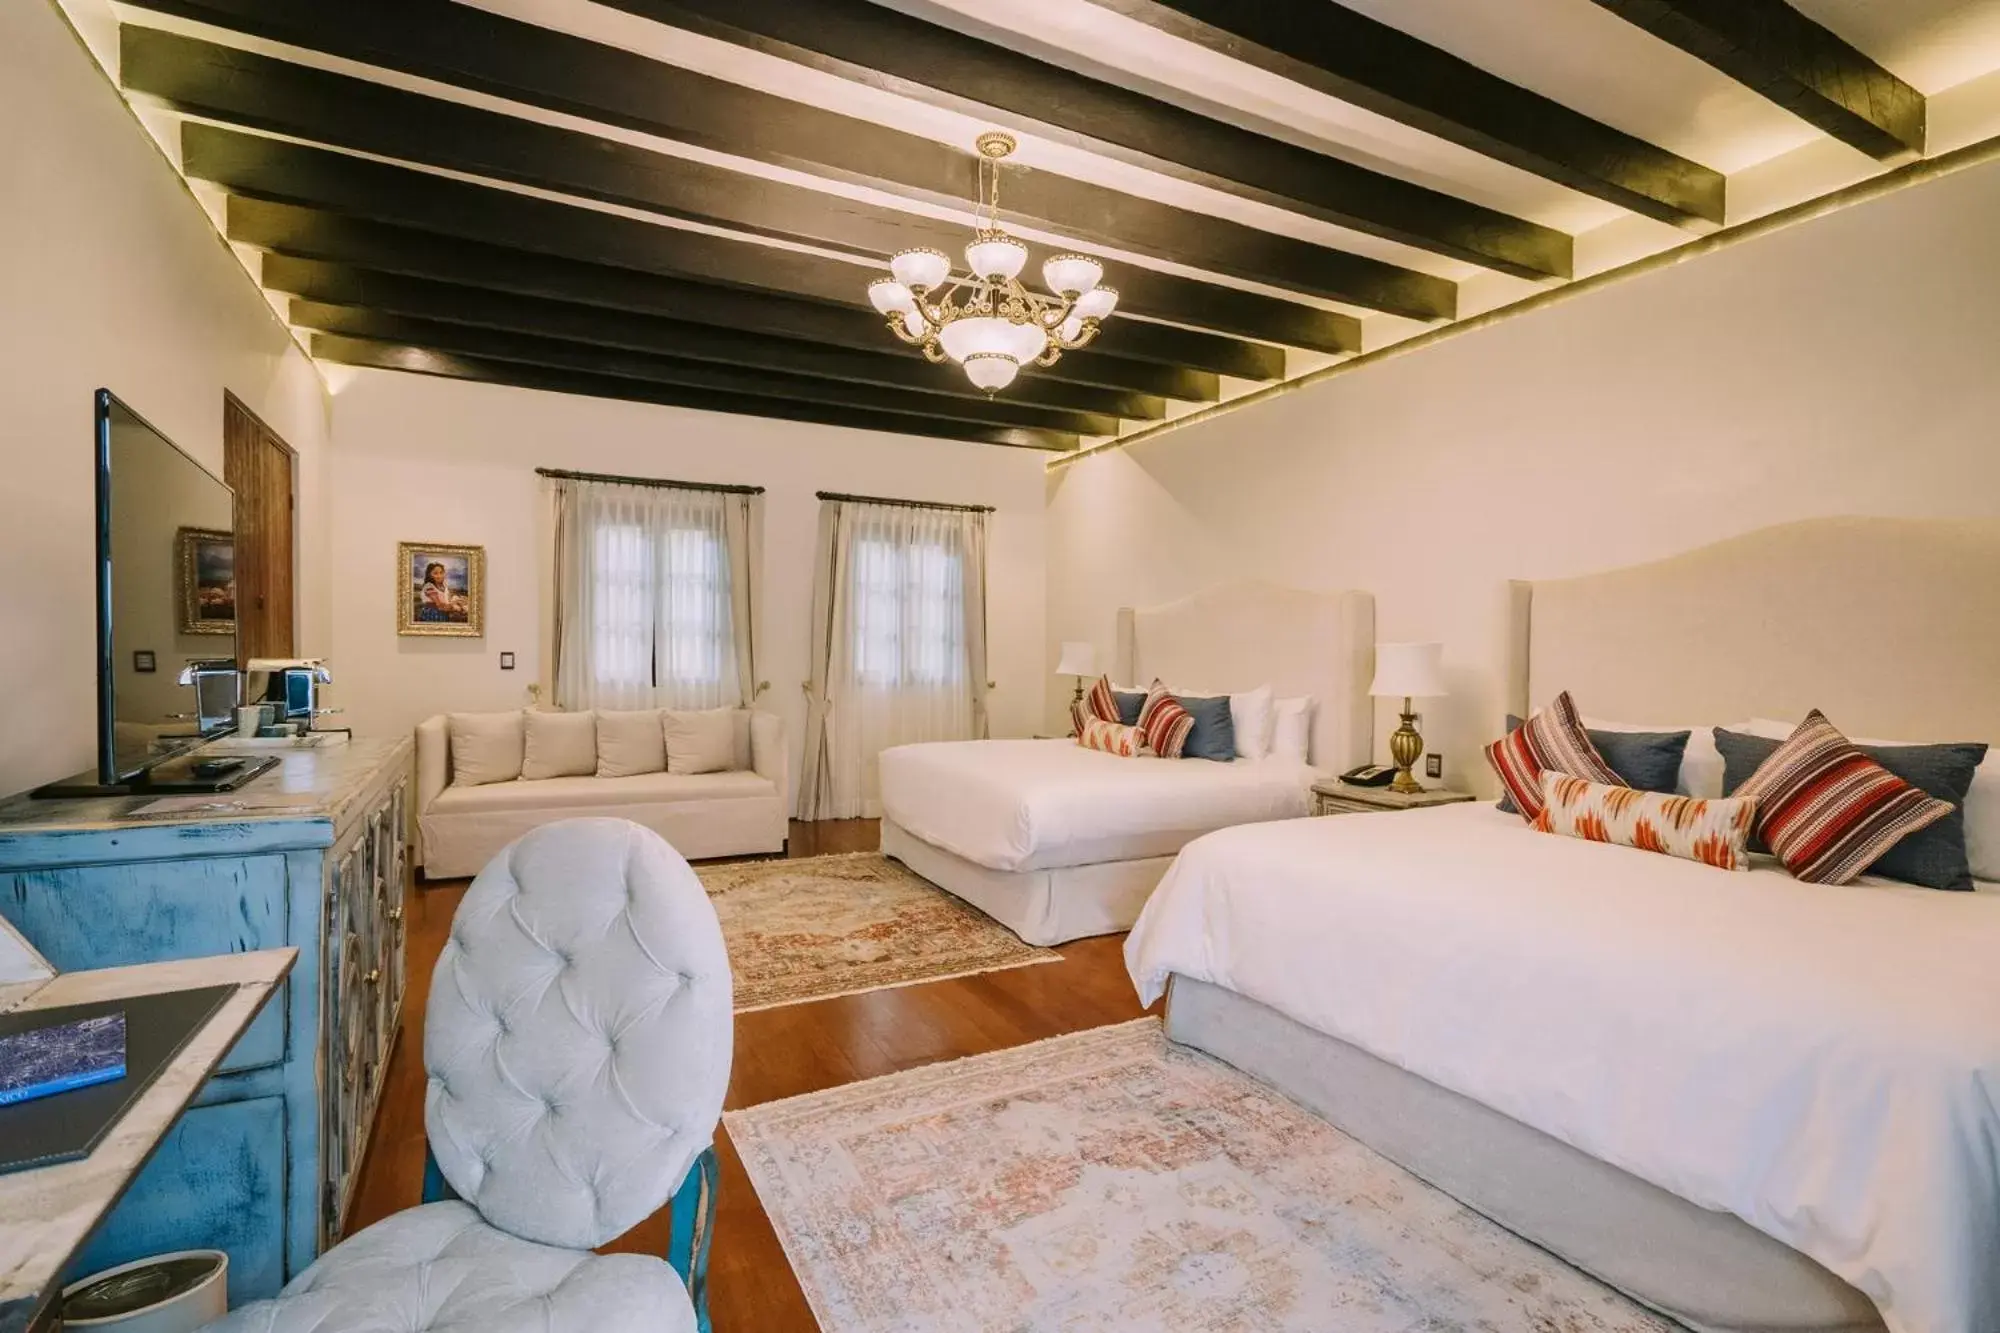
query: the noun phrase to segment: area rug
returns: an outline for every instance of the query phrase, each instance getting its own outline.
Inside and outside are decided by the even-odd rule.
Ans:
[[[732,1112],[724,1121],[824,1333],[907,1333],[918,1328],[1017,1333],[1411,1333],[1447,1333],[1664,1333],[1678,1328],[1436,1191],[1297,1105],[1219,1061],[1168,1044],[1157,1020],[1149,1018]]]
[[[721,923],[734,975],[736,1011],[743,1012],[1059,960],[1059,953],[1023,944],[1011,931],[878,852],[776,860],[698,869]]]

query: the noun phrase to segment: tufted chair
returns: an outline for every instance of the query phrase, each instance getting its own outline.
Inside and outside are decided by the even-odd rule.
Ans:
[[[434,973],[425,1024],[426,1124],[431,1153],[423,1205],[389,1217],[334,1247],[272,1299],[245,1307],[208,1328],[215,1333],[686,1333],[708,1327],[700,1283],[714,1180],[712,1141],[728,1080],[732,1039],[731,979],[720,929],[705,893],[687,862],[656,834],[624,820],[592,817],[544,825],[507,846],[480,872],[460,906]],[[673,1264],[650,1256],[592,1254],[672,1199],[674,1204]]]

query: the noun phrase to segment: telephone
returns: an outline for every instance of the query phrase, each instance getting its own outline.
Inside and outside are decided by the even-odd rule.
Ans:
[[[1350,785],[1362,787],[1386,787],[1393,782],[1396,771],[1393,767],[1371,764],[1358,767],[1340,775],[1340,781]]]

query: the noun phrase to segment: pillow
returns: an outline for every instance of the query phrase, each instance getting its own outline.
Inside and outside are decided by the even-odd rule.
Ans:
[[[1147,746],[1154,754],[1164,758],[1180,758],[1190,733],[1195,725],[1194,717],[1166,689],[1162,683],[1155,681],[1148,693],[1136,725],[1143,734]]]
[[[1685,753],[1692,731],[1597,730],[1586,726],[1586,735],[1612,770],[1628,786],[1638,790],[1671,794],[1677,792]],[[1497,805],[1503,813],[1518,813],[1509,794],[1504,794]],[[1507,728],[1511,731],[1520,725],[1520,718],[1510,714],[1507,718]]]
[[[527,781],[569,776],[589,776],[595,774],[597,763],[596,718],[591,711],[571,712],[530,710],[524,714],[525,728],[523,759],[520,777]]]
[[[733,770],[736,764],[736,708],[720,708],[700,711],[667,711],[662,715],[668,773],[691,775]]]
[[[1309,763],[1311,725],[1314,701],[1309,695],[1275,700],[1273,707],[1273,720],[1270,745],[1266,756],[1298,764]]]
[[[1548,706],[1483,751],[1512,799],[1515,810],[1531,823],[1539,812],[1542,800],[1541,775],[1545,769],[1614,786],[1629,785],[1603,761],[1585,730],[1570,696],[1565,690]]]
[[[1856,878],[1905,837],[1950,816],[1955,806],[1927,795],[1863,753],[1815,709],[1789,738],[1780,744],[1733,794],[1758,801],[1756,831],[1797,878],[1813,883],[1844,884]]]
[[[1137,725],[1138,718],[1148,693],[1143,690],[1127,690],[1112,686],[1112,692],[1117,708],[1117,719],[1121,724],[1130,726]]]
[[[503,713],[452,713],[447,718],[448,741],[453,773],[453,786],[475,786],[516,780],[521,776],[524,758],[525,732],[524,712],[517,710]]]
[[[1724,763],[1714,744],[1712,723],[1686,726],[1633,724],[1585,717],[1582,721],[1595,742],[1598,731],[1658,733],[1690,732],[1675,789],[1679,794],[1712,799],[1723,796]],[[1728,729],[1742,731],[1748,724],[1730,724]],[[1777,738],[1788,736],[1792,728],[1787,724]]]
[[[1899,779],[1952,806],[1950,815],[1901,839],[1865,871],[1939,890],[1971,891],[1974,877],[1968,858],[1965,801],[1988,749],[1986,743],[1975,743],[1893,746],[1855,743],[1858,750]],[[1761,736],[1740,734],[1717,728],[1714,740],[1725,760],[1725,790],[1734,793],[1780,746],[1780,741]]]
[[[1221,762],[1232,762],[1238,755],[1232,716],[1231,698],[1225,695],[1207,696],[1189,696],[1175,695],[1175,701],[1193,718],[1193,725],[1182,748],[1180,757],[1205,759]]]
[[[1751,865],[1747,843],[1757,812],[1753,799],[1705,799],[1603,784],[1544,770],[1541,778],[1543,805],[1532,825],[1536,830],[1665,854],[1733,871],[1747,871]]]
[[[1084,748],[1102,751],[1122,757],[1138,757],[1142,752],[1145,741],[1139,728],[1089,716],[1077,736],[1077,743]]]
[[[663,772],[666,768],[664,721],[661,711],[656,710],[604,711],[597,714],[596,740],[597,752],[596,776],[612,778]]]
[[[1270,752],[1275,703],[1272,688],[1264,684],[1253,691],[1229,695],[1229,711],[1234,740],[1234,756],[1247,759],[1261,759]]]
[[[1100,676],[1085,694],[1084,701],[1085,716],[1108,722],[1117,723],[1121,721],[1120,710],[1107,676]]]

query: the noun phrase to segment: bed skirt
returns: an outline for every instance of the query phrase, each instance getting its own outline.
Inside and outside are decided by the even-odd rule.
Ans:
[[[1171,856],[1019,872],[997,871],[925,842],[884,816],[880,824],[881,851],[1000,922],[1029,944],[1047,946],[1087,937],[1129,930],[1175,857]]]
[[[1170,1038],[1220,1058],[1301,1103],[1411,1173],[1644,1304],[1707,1333],[1878,1333],[1883,1327],[1872,1301],[1820,1265],[1729,1214],[1704,1209],[1497,1112],[1231,991],[1177,974],[1169,990],[1166,1025]]]

